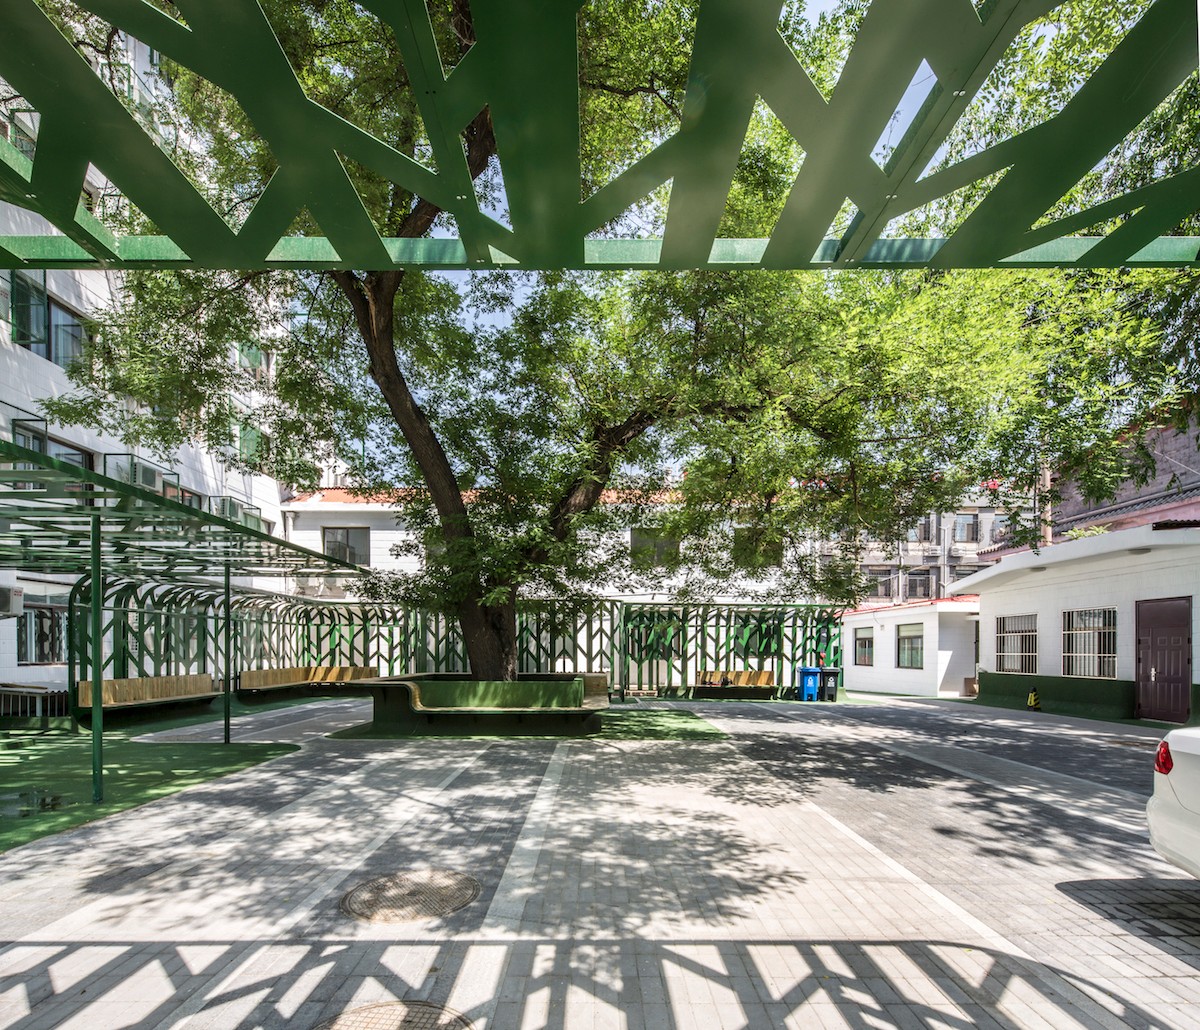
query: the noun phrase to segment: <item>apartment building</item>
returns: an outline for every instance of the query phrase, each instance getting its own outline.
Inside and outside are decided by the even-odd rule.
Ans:
[[[874,540],[865,541],[861,570],[867,585],[864,602],[902,603],[949,597],[955,583],[989,566],[996,560],[992,552],[1005,544],[1010,536],[1009,514],[988,504],[985,495],[977,494],[968,497],[963,505],[951,512],[927,514],[899,541],[889,542]]]

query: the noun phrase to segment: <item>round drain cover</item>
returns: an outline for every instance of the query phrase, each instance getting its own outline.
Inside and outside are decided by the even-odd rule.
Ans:
[[[329,1021],[320,1024],[312,1030],[471,1030],[471,1023],[463,1016],[449,1009],[423,1002],[390,1002],[350,1010]]]
[[[363,920],[388,923],[412,921],[447,915],[472,902],[480,893],[480,883],[471,876],[454,870],[440,869],[427,869],[384,876],[359,885],[344,896],[341,903],[342,912]]]

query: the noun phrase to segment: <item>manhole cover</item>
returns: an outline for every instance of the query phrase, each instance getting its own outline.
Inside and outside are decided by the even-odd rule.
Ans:
[[[391,1002],[353,1009],[319,1025],[312,1030],[471,1030],[471,1023],[463,1016],[449,1009],[422,1002]]]
[[[469,875],[454,870],[428,869],[389,875],[358,885],[343,897],[341,907],[346,914],[371,922],[406,922],[447,915],[465,906],[477,898],[480,892],[480,883]]]

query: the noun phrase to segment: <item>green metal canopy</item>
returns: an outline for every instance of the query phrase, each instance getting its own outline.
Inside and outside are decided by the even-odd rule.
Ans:
[[[476,43],[446,74],[424,0],[362,0],[360,6],[390,26],[400,49],[433,153],[426,161],[402,153],[307,97],[258,0],[175,0],[173,16],[144,0],[78,0],[78,4],[235,97],[278,165],[245,222],[236,228],[223,219],[157,142],[153,129],[108,87],[32,0],[5,0],[0,75],[36,108],[40,127],[32,158],[0,140],[0,199],[43,216],[62,233],[0,236],[0,260],[14,267],[384,268],[767,268],[1195,265],[1200,238],[1171,235],[1200,207],[1200,168],[1167,168],[1150,184],[1064,216],[1054,206],[1197,69],[1196,0],[1155,0],[1057,115],[956,163],[929,171],[948,136],[1023,28],[1060,5],[1056,0],[876,0],[867,12],[835,89],[826,98],[779,32],[781,0],[702,0],[696,21],[687,92],[678,126],[591,195],[582,195],[577,20],[584,0],[471,0]],[[798,174],[769,239],[722,238],[720,224],[753,111],[760,98],[805,153]],[[346,172],[347,161],[372,171],[452,215],[460,238],[381,238]],[[494,128],[511,226],[479,203],[465,160],[461,133],[485,107]],[[88,164],[100,169],[163,235],[118,236],[78,203]],[[974,185],[991,187],[954,233],[945,239],[892,238],[888,224]],[[924,61],[935,79],[907,131],[883,162],[872,154]],[[621,215],[669,181],[670,201],[662,238],[631,238]],[[297,215],[308,209],[322,236],[288,235]],[[830,232],[850,207],[856,213],[845,231]],[[1104,235],[1079,235],[1116,222]]]
[[[94,520],[100,520],[100,558],[105,569],[129,576],[161,581],[200,576],[353,576],[362,571],[356,566],[301,548],[253,527],[224,519],[155,493],[70,464],[5,441],[0,441],[0,566],[40,572],[79,575],[90,571]]]

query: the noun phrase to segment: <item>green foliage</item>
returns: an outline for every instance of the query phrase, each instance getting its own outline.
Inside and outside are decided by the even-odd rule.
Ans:
[[[1107,534],[1109,530],[1107,526],[1097,525],[1068,530],[1064,533],[1064,537],[1068,540],[1072,540],[1085,539]]]

